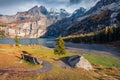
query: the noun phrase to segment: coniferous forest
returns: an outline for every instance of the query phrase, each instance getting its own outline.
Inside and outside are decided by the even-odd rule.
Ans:
[[[115,41],[120,40],[120,25],[116,25],[118,26],[114,26],[110,27],[108,26],[104,29],[100,31],[95,32],[87,34],[83,34],[79,36],[71,36],[73,37],[69,36],[63,39],[66,41],[69,41],[77,43],[83,43],[81,42],[88,43],[103,43]]]
[[[64,37],[65,42],[66,41],[70,41],[76,43],[105,43],[109,42],[116,41],[120,40],[120,23],[119,23],[116,25],[111,26],[107,26],[103,29],[95,32],[93,32],[86,34],[82,34],[74,36],[75,35]],[[118,21],[120,22],[120,12],[117,17]]]

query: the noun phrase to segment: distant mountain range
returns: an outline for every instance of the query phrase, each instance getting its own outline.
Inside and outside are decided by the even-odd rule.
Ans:
[[[4,15],[0,15],[0,22],[5,23],[7,26],[4,28],[6,36],[9,37],[15,37],[16,35],[20,37],[34,38],[41,37],[57,37],[61,35],[63,36],[70,35],[74,35],[83,33],[87,33],[103,29],[105,27],[111,25],[116,25],[118,22],[116,18],[117,16],[120,12],[120,0],[99,0],[97,4],[90,9],[91,10],[86,11],[86,9],[82,8],[82,7],[74,11],[73,14],[68,13],[65,9],[59,9],[61,10],[55,9],[50,9],[50,11],[49,11],[43,6],[39,6],[41,7],[36,6],[32,8],[27,11],[23,12],[19,12],[15,15],[9,16]]]
[[[52,36],[57,37],[61,35],[63,36],[70,35],[74,35],[83,33],[87,33],[92,32],[103,29],[105,27],[110,25],[114,25],[118,23],[117,19],[116,18],[117,16],[120,12],[120,0],[100,0],[98,3],[89,10],[87,11],[84,10],[86,9],[81,8],[75,11],[71,17],[63,19],[59,21],[54,24],[50,25],[47,30],[47,31],[44,36],[46,37],[48,36]]]
[[[81,7],[80,9],[75,10],[71,16],[58,21],[57,22],[53,24],[48,27],[47,26],[47,30],[46,33],[41,37],[49,37],[47,36],[51,37],[49,36],[57,37],[57,36],[66,34],[66,32],[68,29],[70,27],[74,24],[76,23],[77,19],[85,14],[86,11],[87,10]]]

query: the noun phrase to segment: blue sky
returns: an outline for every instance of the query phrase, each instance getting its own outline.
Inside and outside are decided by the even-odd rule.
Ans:
[[[94,4],[98,1],[96,0],[0,0],[0,14],[9,15],[13,15],[17,13],[18,12],[26,11],[27,10],[35,6],[36,5],[41,6],[41,5],[45,6],[48,10],[51,8],[58,8],[56,9],[63,8],[67,10],[67,11],[72,13],[73,11],[81,7],[83,7],[87,9],[88,9],[94,5],[96,5]]]

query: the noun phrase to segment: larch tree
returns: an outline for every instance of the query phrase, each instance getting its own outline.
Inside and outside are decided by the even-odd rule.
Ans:
[[[56,45],[54,50],[54,54],[57,55],[62,55],[66,54],[66,50],[65,47],[64,42],[61,36],[60,37],[59,36],[57,40],[56,38]]]
[[[19,40],[17,36],[16,35],[14,39],[15,45],[15,46],[19,46]]]

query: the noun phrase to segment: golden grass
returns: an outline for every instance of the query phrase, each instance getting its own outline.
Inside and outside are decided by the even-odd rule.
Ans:
[[[38,48],[41,48],[41,46],[36,46],[38,45],[32,46],[23,46],[23,45],[19,47],[16,47],[10,44],[9,45],[7,44],[2,45],[4,44],[0,44],[0,68],[7,68],[11,67],[22,68],[39,68],[42,66],[38,65],[33,65],[21,59],[21,55],[23,50],[34,49],[36,48],[34,47]]]
[[[93,65],[95,69],[96,70],[91,71],[87,71],[83,69],[79,68],[64,68],[60,66],[59,65],[59,61],[56,61],[52,59],[55,58],[63,57],[73,55],[75,55],[71,53],[67,53],[67,54],[62,56],[54,55],[53,51],[54,50],[50,49],[40,46],[36,45],[32,46],[23,46],[23,45],[19,47],[15,47],[12,45],[4,45],[0,44],[0,68],[11,67],[16,67],[33,68],[38,68],[38,66],[35,66],[27,63],[19,59],[18,57],[22,57],[19,55],[22,54],[22,51],[26,51],[32,55],[40,59],[49,61],[53,66],[52,70],[42,73],[34,73],[14,72],[0,72],[0,80],[108,80],[113,79],[111,80],[117,79],[119,80],[120,78],[120,70],[116,68],[108,68],[101,66],[97,65]]]

